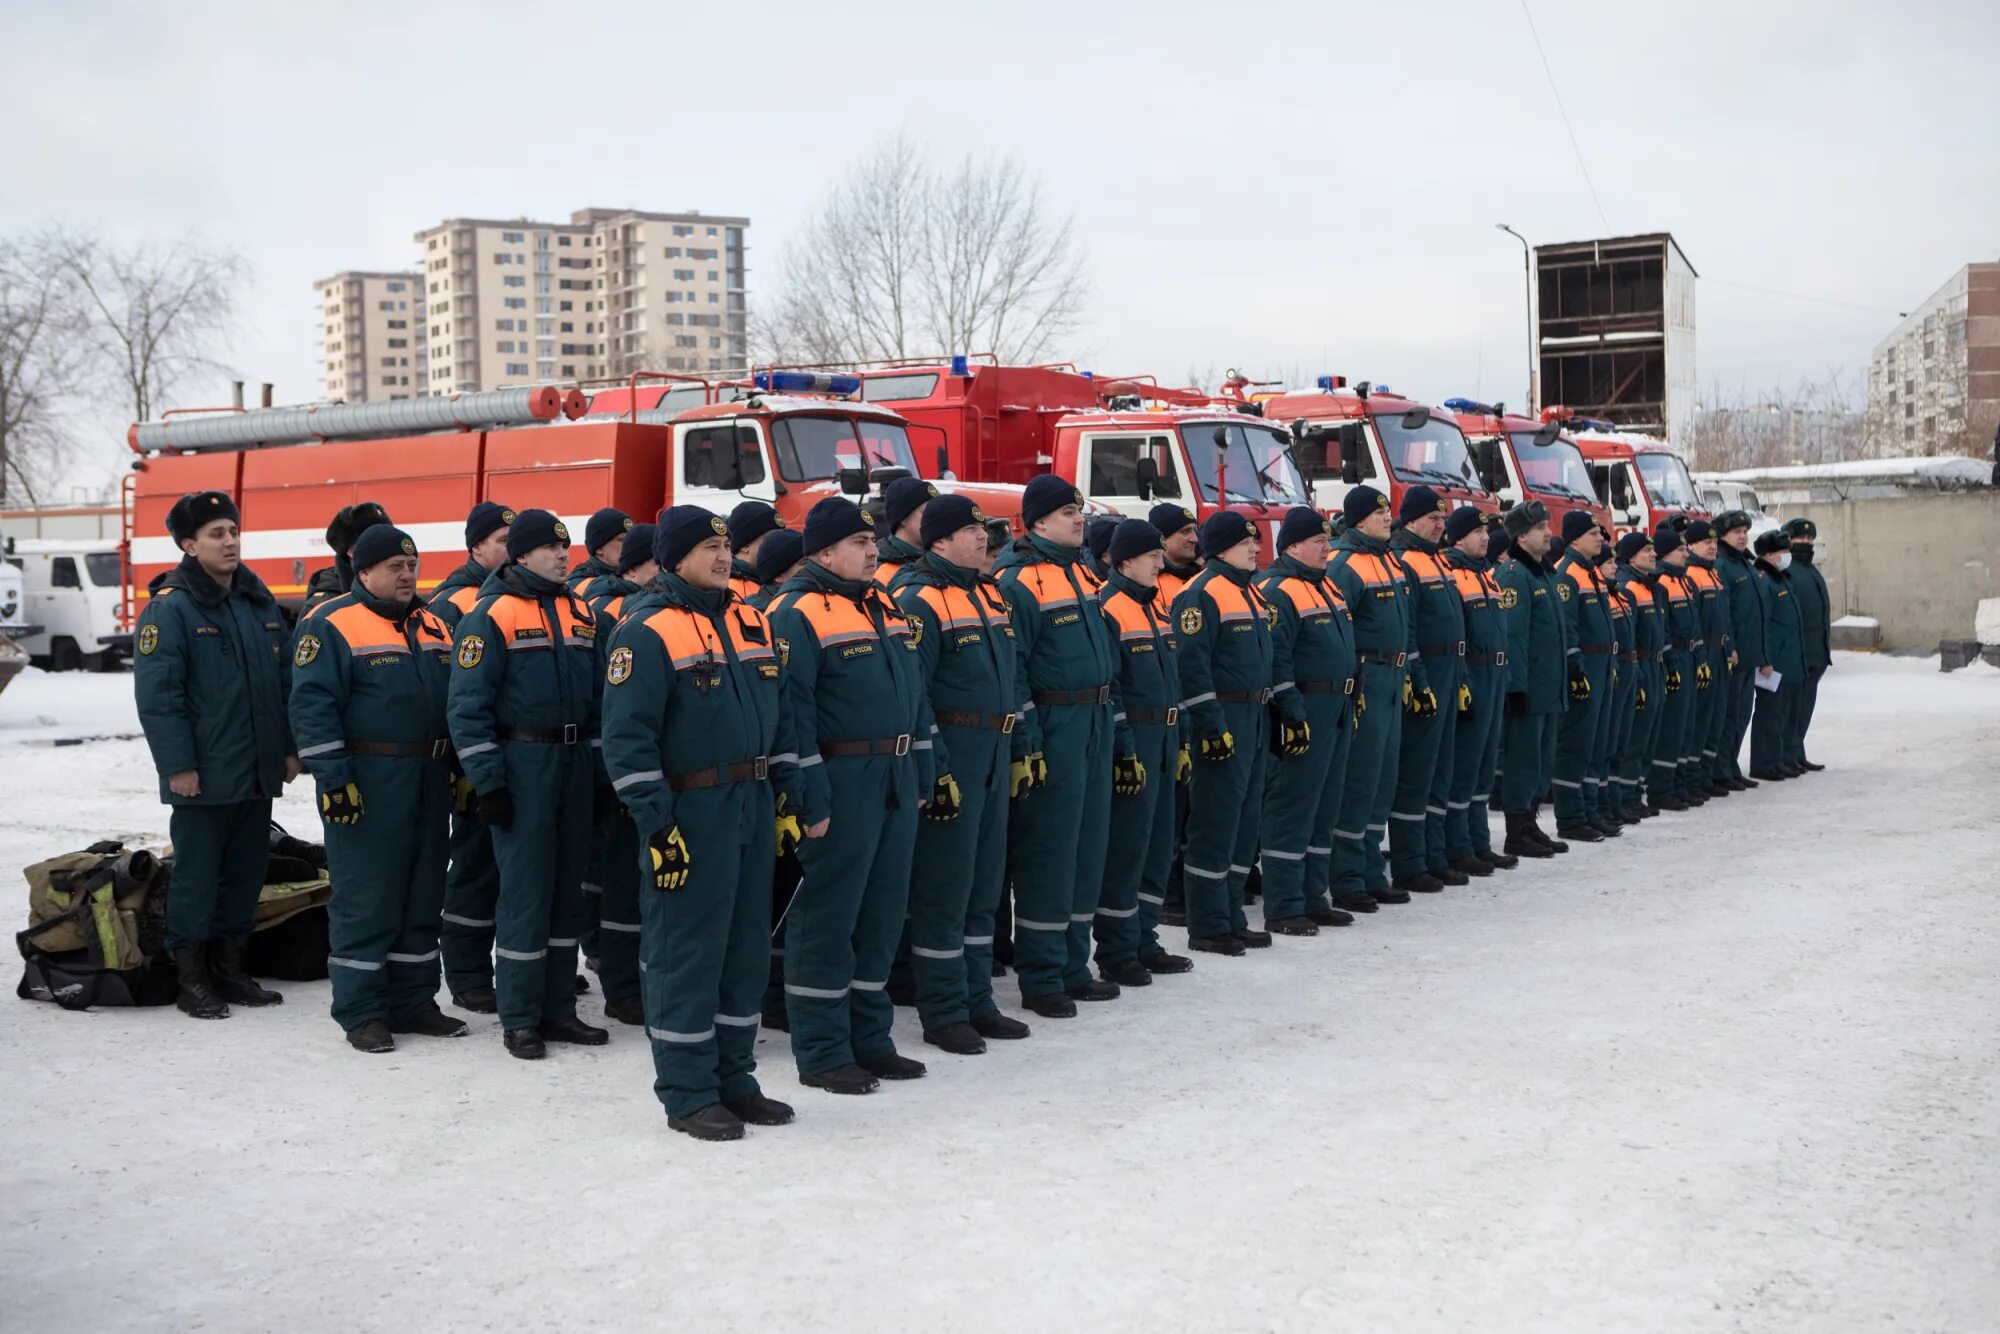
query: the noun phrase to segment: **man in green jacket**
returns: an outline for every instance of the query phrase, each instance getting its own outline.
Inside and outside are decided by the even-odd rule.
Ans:
[[[1502,762],[1504,772],[1503,799],[1507,829],[1504,851],[1518,856],[1547,857],[1567,849],[1567,844],[1549,837],[1538,828],[1537,809],[1552,777],[1559,722],[1575,687],[1569,682],[1570,635],[1560,611],[1561,600],[1555,576],[1543,566],[1551,540],[1547,510],[1539,501],[1530,500],[1509,510],[1505,518],[1513,558],[1499,572],[1500,604],[1508,633],[1508,670]]]
[[[890,482],[882,492],[882,532],[877,541],[878,561],[874,577],[879,585],[894,592],[895,577],[926,554],[921,545],[922,520],[928,502],[940,495],[935,485],[923,478],[905,477]]]
[[[1572,510],[1563,515],[1564,554],[1553,570],[1567,645],[1567,708],[1560,714],[1553,781],[1558,838],[1593,843],[1617,834],[1620,827],[1594,819],[1598,783],[1591,770],[1603,715],[1608,711],[1616,646],[1607,591],[1596,570],[1604,538],[1588,511]]]
[[[1599,735],[1593,754],[1592,766],[1597,782],[1593,819],[1602,819],[1622,831],[1625,821],[1621,811],[1629,799],[1615,762],[1633,721],[1638,658],[1636,646],[1636,614],[1632,603],[1618,584],[1616,552],[1608,529],[1599,528],[1603,544],[1597,568],[1611,615],[1614,655],[1607,707],[1603,709]]]
[[[761,578],[757,572],[760,553],[771,536],[786,529],[783,519],[771,504],[758,500],[746,500],[736,505],[725,520],[732,554],[730,589],[739,601],[749,602],[760,596],[767,602],[775,594],[776,585]]]
[[[1820,680],[1830,667],[1830,593],[1824,577],[1815,564],[1817,530],[1813,520],[1801,517],[1788,521],[1783,530],[1790,542],[1789,582],[1796,598],[1801,628],[1804,676],[1793,719],[1793,736],[1785,757],[1793,767],[1809,772],[1825,768],[1806,757],[1805,738],[1815,712]]]
[[[1807,671],[1804,636],[1787,535],[1779,529],[1758,536],[1755,545],[1758,596],[1765,613],[1763,649],[1756,667],[1758,697],[1751,735],[1750,774],[1757,781],[1779,781],[1800,776],[1806,771],[1790,763],[1788,752],[1797,733],[1796,715],[1802,704]]]
[[[586,603],[595,599],[602,590],[597,586],[600,580],[615,578],[625,537],[635,522],[621,510],[607,506],[592,514],[585,526],[586,559],[570,570],[563,583],[570,592]]]
[[[1716,774],[1727,717],[1727,694],[1736,663],[1728,589],[1716,564],[1719,544],[1709,520],[1692,520],[1682,537],[1689,551],[1687,578],[1695,587],[1697,613],[1703,647],[1697,657],[1693,729],[1688,747],[1692,761],[1686,779],[1690,789],[1709,797],[1727,797],[1736,789],[1719,781]]]
[[[1724,786],[1740,791],[1756,787],[1755,781],[1746,777],[1741,762],[1742,749],[1747,737],[1756,694],[1754,669],[1763,655],[1764,613],[1757,593],[1754,557],[1750,549],[1751,520],[1744,510],[1731,510],[1719,516],[1714,526],[1719,542],[1715,568],[1724,585],[1728,603],[1731,644],[1736,666],[1728,675],[1723,702],[1724,720],[1714,774]]]
[[[1666,633],[1663,601],[1652,580],[1657,560],[1651,539],[1640,531],[1620,536],[1615,551],[1618,561],[1616,584],[1632,616],[1633,662],[1632,719],[1616,749],[1614,763],[1625,802],[1618,814],[1627,823],[1636,823],[1660,812],[1648,799],[1658,722],[1663,710],[1663,653]]]
[[[1507,671],[1506,634],[1493,558],[1507,545],[1504,525],[1473,508],[1461,507],[1448,518],[1445,532],[1446,558],[1458,591],[1466,627],[1466,683],[1456,699],[1444,706],[1457,710],[1452,778],[1446,801],[1445,852],[1451,866],[1467,876],[1484,876],[1519,865],[1517,857],[1492,850],[1490,839],[1490,802],[1501,737]]]
[[[325,602],[350,590],[354,583],[355,569],[352,559],[352,550],[356,540],[370,527],[391,522],[382,506],[373,502],[362,502],[339,509],[326,531],[325,540],[335,557],[335,564],[313,572],[309,578],[300,613],[301,617],[309,614]]]
[[[351,545],[354,585],[302,620],[295,635],[289,714],[300,755],[316,780],[334,893],[328,912],[332,1013],[352,1048],[369,1054],[392,1051],[396,1032],[451,1038],[466,1033],[464,1021],[444,1015],[435,1002],[440,980],[439,941],[451,799],[450,751],[445,712],[452,657],[449,629],[416,600],[419,558],[410,535],[385,523],[366,529]]]
[[[1461,596],[1438,547],[1451,506],[1431,488],[1421,484],[1408,488],[1400,511],[1402,526],[1390,544],[1404,570],[1415,645],[1408,658],[1396,784],[1389,815],[1392,885],[1403,891],[1428,893],[1467,883],[1466,874],[1448,866],[1444,855],[1444,824],[1457,711],[1455,705],[1464,676],[1465,631]]]
[[[181,496],[167,515],[168,531],[184,553],[179,565],[155,581],[135,632],[134,682],[137,710],[159,778],[161,801],[169,806],[174,863],[167,905],[166,942],[178,974],[177,1006],[197,1019],[227,1018],[230,1003],[257,1006],[280,1003],[282,996],[261,987],[244,971],[243,958],[268,860],[271,802],[301,770],[285,710],[290,668],[284,617],[262,580],[242,565],[239,512],[227,493],[208,491]]]
[[[1654,550],[1660,562],[1652,581],[1664,611],[1663,707],[1655,743],[1649,787],[1655,805],[1674,812],[1706,803],[1706,794],[1693,792],[1688,785],[1689,738],[1694,697],[1699,684],[1696,674],[1696,658],[1702,649],[1696,589],[1686,576],[1687,550],[1681,532],[1663,522],[1654,535]]]

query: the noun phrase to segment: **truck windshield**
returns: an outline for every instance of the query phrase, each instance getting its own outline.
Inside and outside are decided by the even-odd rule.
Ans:
[[[1526,485],[1530,489],[1569,493],[1579,499],[1590,500],[1594,491],[1592,480],[1578,448],[1568,440],[1560,439],[1547,446],[1536,445],[1536,432],[1518,431],[1508,433]]]
[[[1179,428],[1202,499],[1210,503],[1243,503],[1287,506],[1308,504],[1303,481],[1291,456],[1287,437],[1265,426],[1212,422],[1186,423]],[[1218,456],[1224,461],[1227,498],[1218,499],[1216,485]],[[1215,439],[1217,429],[1226,433],[1227,450],[1218,450]]]
[[[912,476],[921,475],[902,423],[862,418],[793,415],[776,419],[770,427],[780,476],[788,481],[816,481],[834,478],[840,469],[862,467],[872,470],[889,466],[907,468]]]
[[[86,569],[91,583],[99,587],[116,587],[122,583],[122,572],[120,558],[117,552],[104,552],[86,553],[85,558]]]
[[[1479,493],[1485,490],[1477,477],[1463,433],[1456,424],[1434,415],[1423,426],[1412,429],[1402,427],[1402,413],[1380,413],[1372,416],[1394,474],[1401,480],[1462,487]]]
[[[1670,507],[1689,507],[1697,505],[1696,492],[1684,463],[1677,457],[1670,454],[1649,451],[1637,454],[1635,459],[1638,470],[1650,495],[1657,504]]]

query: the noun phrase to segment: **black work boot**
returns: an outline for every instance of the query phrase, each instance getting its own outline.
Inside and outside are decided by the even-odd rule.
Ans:
[[[1605,837],[1609,838],[1622,836],[1623,823],[1612,816],[1594,817],[1587,822],[1591,828],[1596,830]]]
[[[212,986],[204,944],[180,946],[171,952],[177,973],[178,986],[176,1006],[184,1012],[197,1019],[219,1019],[229,1017],[229,1006]]]
[[[1380,905],[1398,905],[1407,904],[1411,901],[1409,892],[1403,888],[1391,885],[1380,889],[1366,891]]]
[[[280,993],[261,987],[245,970],[243,961],[248,935],[219,938],[209,944],[207,956],[210,976],[215,991],[225,1002],[253,1007],[281,1004],[284,998]]]
[[[1798,766],[1805,772],[1817,772],[1824,771],[1827,766],[1808,760],[1803,760],[1798,762]]]
[[[544,1042],[588,1046],[608,1045],[610,1034],[608,1030],[590,1025],[573,1016],[554,1019],[546,1019],[539,1025],[539,1031]]]
[[[1557,832],[1560,838],[1585,843],[1596,843],[1605,841],[1605,835],[1588,823],[1575,823],[1558,826]]]
[[[841,1095],[860,1095],[871,1094],[879,1088],[880,1081],[876,1075],[858,1065],[850,1064],[815,1074],[802,1074],[799,1081],[802,1085]]]
[[[1094,980],[1086,983],[1066,988],[1066,996],[1073,1001],[1084,1002],[1099,1002],[1117,999],[1121,993],[1120,987],[1114,982],[1106,980]],[[1150,983],[1149,973],[1146,982]]]
[[[1553,851],[1544,840],[1538,839],[1529,831],[1533,828],[1534,815],[1509,812],[1506,817],[1506,833],[1504,849],[1507,854],[1519,857],[1538,858],[1547,858],[1554,855]]]
[[[672,1129],[703,1141],[718,1142],[740,1140],[745,1136],[744,1120],[722,1104],[716,1102],[686,1116],[668,1116],[668,1125]]]
[[[923,1063],[891,1051],[883,1056],[860,1061],[860,1066],[870,1073],[884,1079],[902,1081],[922,1078],[927,1072],[927,1068]]]
[[[573,988],[574,994],[579,995],[587,994],[592,990],[588,979],[579,972],[574,979]]]
[[[794,1109],[788,1104],[768,1097],[759,1090],[736,1099],[726,1100],[721,1104],[745,1123],[761,1126],[776,1126],[790,1123],[795,1117]]]
[[[1270,919],[1265,920],[1268,934],[1299,937],[1316,936],[1319,930],[1318,924],[1309,916],[1301,914]]]
[[[1379,911],[1380,905],[1374,897],[1365,891],[1358,891],[1331,895],[1331,903],[1334,908],[1354,914],[1371,914]]]
[[[607,1018],[632,1026],[640,1026],[644,1025],[643,999],[641,995],[636,994],[605,1002],[604,1009]]]
[[[363,1053],[379,1054],[393,1051],[395,1046],[389,1026],[383,1020],[366,1020],[346,1032],[346,1040],[351,1047]]]
[[[489,1014],[497,1013],[497,995],[494,988],[490,986],[468,988],[465,992],[454,993],[450,999],[455,1007],[474,1013]]]
[[[1107,983],[1122,987],[1140,987],[1152,985],[1152,974],[1136,957],[1121,960],[1109,965],[1099,964],[1099,974]]]
[[[1184,905],[1180,904],[1170,903],[1162,907],[1160,920],[1162,925],[1177,927],[1186,927],[1186,914]]]
[[[1272,947],[1273,937],[1267,930],[1245,929],[1231,934],[1248,949],[1263,949]]]
[[[392,1018],[388,1025],[389,1032],[443,1038],[464,1036],[468,1030],[465,1021],[444,1015],[434,1001],[399,1018]],[[353,1041],[353,1032],[348,1035]]]
[[[970,1021],[971,1026],[980,1036],[989,1040],[1019,1040],[1028,1038],[1032,1031],[1028,1025],[996,1011],[973,1017]]]
[[[1074,1018],[1077,1013],[1075,1001],[1065,994],[1058,992],[1023,997],[1022,1003],[1024,1007],[1044,1018]]]
[[[966,1055],[983,1054],[986,1050],[985,1041],[971,1023],[961,1021],[934,1028],[924,1028],[922,1035],[924,1042],[937,1047],[951,1054]]]
[[[1452,869],[1469,878],[1491,876],[1496,868],[1493,863],[1486,860],[1475,853],[1455,859],[1450,863]]]
[[[1441,893],[1445,887],[1445,883],[1426,872],[1420,872],[1415,874],[1396,878],[1392,883],[1394,888],[1409,893]]]
[[[1349,912],[1338,908],[1315,906],[1308,906],[1305,916],[1313,923],[1321,927],[1347,926],[1353,924],[1354,916]]]
[[[1245,943],[1234,934],[1213,936],[1189,936],[1189,947],[1197,951],[1218,954],[1235,957],[1243,955],[1247,948]]]
[[[1496,870],[1510,870],[1518,866],[1520,859],[1516,856],[1503,851],[1497,852],[1490,849],[1474,854]]]
[[[1449,887],[1463,886],[1470,882],[1468,874],[1448,863],[1428,868],[1428,875]]]
[[[1654,804],[1658,809],[1663,811],[1684,812],[1690,809],[1688,802],[1674,794],[1664,794],[1654,798]]]
[[[1192,971],[1194,962],[1186,957],[1173,954],[1161,948],[1141,956],[1139,961],[1149,974],[1156,976],[1180,974]]]
[[[503,1034],[503,1045],[508,1053],[520,1059],[529,1060],[540,1060],[546,1056],[546,1045],[538,1028],[506,1029]]]

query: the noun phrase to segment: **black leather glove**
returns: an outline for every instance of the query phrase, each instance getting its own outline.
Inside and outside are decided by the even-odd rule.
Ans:
[[[510,792],[503,788],[490,793],[479,794],[476,805],[479,817],[483,823],[493,828],[508,829],[513,824],[514,808]]]
[[[1527,715],[1529,698],[1526,691],[1511,691],[1505,697],[1505,712],[1508,717],[1521,717]]]

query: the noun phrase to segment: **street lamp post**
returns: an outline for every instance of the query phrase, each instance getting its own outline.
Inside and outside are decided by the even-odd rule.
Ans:
[[[1534,329],[1532,295],[1532,258],[1531,249],[1526,239],[1508,224],[1496,224],[1496,228],[1516,238],[1523,246],[1524,270],[1524,315],[1526,320],[1528,361],[1528,399],[1530,416],[1536,415],[1540,410],[1538,365],[1534,343]]]

